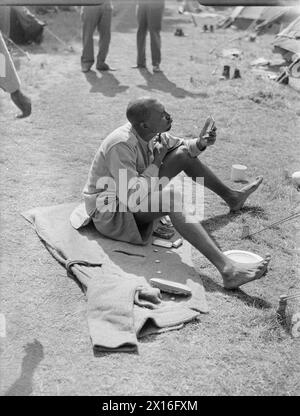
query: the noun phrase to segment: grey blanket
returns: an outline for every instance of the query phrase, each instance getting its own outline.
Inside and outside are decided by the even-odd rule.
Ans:
[[[22,214],[34,227],[37,233],[53,256],[73,274],[82,285],[87,297],[87,317],[91,339],[95,351],[137,351],[138,347],[137,338],[153,333],[180,328],[185,323],[199,317],[200,312],[204,313],[208,312],[204,289],[199,275],[192,266],[190,252],[190,246],[185,242],[183,246],[176,250],[169,250],[151,245],[145,246],[138,246],[108,239],[100,235],[91,223],[80,230],[76,230],[70,225],[69,217],[76,204],[65,204],[51,207],[36,208]],[[160,277],[186,284],[192,289],[192,296],[186,297],[163,294],[163,300],[158,305],[155,301],[157,289],[152,288],[148,282],[151,277]]]

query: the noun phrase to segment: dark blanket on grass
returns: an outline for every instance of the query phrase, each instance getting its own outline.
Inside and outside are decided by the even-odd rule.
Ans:
[[[87,316],[90,334],[94,349],[101,351],[136,351],[138,346],[137,338],[150,334],[182,327],[184,323],[188,322],[198,317],[200,312],[206,313],[208,310],[203,286],[199,275],[192,266],[189,245],[186,241],[181,248],[169,250],[151,245],[145,246],[138,246],[109,239],[101,236],[91,223],[80,230],[76,230],[70,225],[69,217],[76,204],[65,204],[51,207],[36,208],[22,214],[34,227],[36,232],[54,257],[66,267],[69,261],[75,261],[71,268],[72,273],[82,285],[87,297]],[[192,295],[188,297],[163,294],[163,300],[159,305],[152,302],[154,290],[148,282],[151,277],[160,277],[186,284],[192,289]],[[84,261],[99,266],[76,264],[76,261]]]

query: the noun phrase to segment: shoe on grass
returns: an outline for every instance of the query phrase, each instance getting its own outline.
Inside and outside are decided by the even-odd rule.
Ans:
[[[10,94],[12,100],[16,106],[20,109],[22,113],[16,116],[18,118],[23,118],[28,117],[31,113],[32,108],[31,104],[31,100],[26,96],[25,96],[19,89],[14,92]]]
[[[132,69],[146,69],[146,65],[138,64],[134,66],[132,66]]]
[[[86,73],[90,71],[91,66],[90,64],[86,64],[82,63],[81,66],[81,71],[84,73]]]
[[[113,71],[117,70],[115,68],[111,68],[109,65],[104,62],[105,63],[101,63],[97,64],[96,69],[100,71]]]
[[[161,70],[159,65],[154,65],[153,68],[153,72],[155,73],[159,73],[163,71]]]

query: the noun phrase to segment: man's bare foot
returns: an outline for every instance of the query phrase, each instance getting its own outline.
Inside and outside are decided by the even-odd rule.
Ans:
[[[19,90],[14,91],[16,92],[11,93],[11,98],[14,103],[22,112],[22,114],[18,115],[17,114],[17,118],[23,118],[28,117],[31,113],[31,100],[26,96]]]
[[[232,198],[230,202],[229,203],[230,211],[233,212],[240,210],[243,206],[246,200],[249,196],[251,194],[259,187],[263,180],[263,176],[258,176],[255,181],[250,184],[247,185],[240,190],[232,192],[234,193]]]
[[[265,275],[271,258],[270,254],[267,254],[263,261],[257,264],[242,265],[238,263],[232,261],[231,264],[225,266],[225,267],[221,273],[223,278],[224,286],[227,289],[235,289],[242,285],[255,280],[259,279]]]

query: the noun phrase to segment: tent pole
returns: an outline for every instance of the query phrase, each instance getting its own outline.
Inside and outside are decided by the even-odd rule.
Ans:
[[[60,43],[65,46],[68,50],[73,52],[74,51],[73,47],[68,45],[62,40],[54,33],[47,27],[45,27],[45,31],[46,31],[51,35]]]
[[[2,34],[5,40],[8,40],[6,41],[11,42],[12,45],[24,55],[25,55],[30,62],[31,59],[29,53],[25,51],[20,47],[10,38],[3,33]]]

